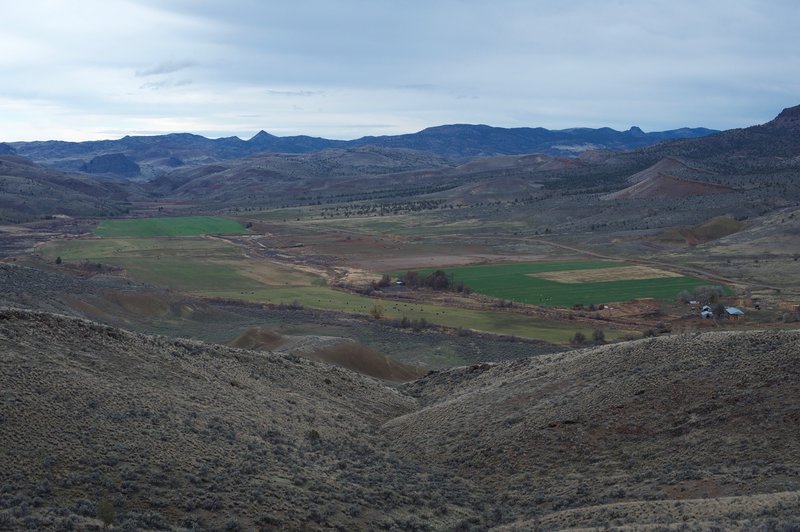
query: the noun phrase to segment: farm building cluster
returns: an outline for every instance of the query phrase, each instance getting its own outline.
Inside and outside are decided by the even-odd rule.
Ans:
[[[744,311],[736,307],[724,307],[724,310],[719,314],[719,309],[715,309],[708,305],[704,305],[701,310],[700,315],[703,319],[709,319],[717,317],[722,317],[738,319],[745,315]]]

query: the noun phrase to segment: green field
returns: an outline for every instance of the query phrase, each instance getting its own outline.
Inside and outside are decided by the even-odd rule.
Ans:
[[[692,291],[696,286],[709,285],[708,281],[694,277],[684,276],[649,279],[635,279],[598,282],[565,283],[532,277],[528,274],[550,272],[612,268],[630,265],[623,262],[593,260],[575,261],[479,265],[443,269],[448,273],[452,273],[456,282],[463,282],[475,292],[490,296],[522,303],[561,307],[570,307],[576,304],[602,304],[625,301],[640,298],[653,298],[661,300],[673,300],[681,290]],[[433,270],[420,270],[420,274],[427,274]]]
[[[52,261],[59,257],[70,263],[90,262],[121,267],[134,279],[202,296],[228,298],[267,303],[298,303],[306,307],[366,315],[379,300],[333,289],[325,285],[324,279],[284,264],[245,258],[240,248],[222,240],[199,237],[160,238],[101,238],[78,240],[54,240],[42,248],[43,255]],[[571,323],[538,319],[517,313],[500,310],[478,310],[386,300],[382,302],[385,319],[423,319],[433,324],[532,338],[558,343],[567,343],[578,330],[590,338],[591,328]],[[606,337],[611,340],[621,335],[624,331],[607,330]]]
[[[130,276],[140,281],[191,292],[220,289],[225,290],[245,290],[266,285],[280,286],[291,285],[309,285],[320,281],[318,277],[269,261],[258,261],[246,259],[239,248],[229,243],[216,239],[194,237],[188,238],[107,238],[87,240],[67,240],[53,241],[42,248],[43,255],[52,260],[59,257],[68,262],[85,262],[98,263],[125,268]]]
[[[167,217],[115,220],[106,220],[100,223],[95,231],[98,236],[105,237],[164,237],[197,236],[211,234],[240,234],[245,232],[245,227],[241,224],[228,218],[209,216],[189,216],[187,217]]]
[[[379,302],[383,307],[385,319],[400,319],[405,317],[411,320],[425,319],[428,323],[457,328],[462,328],[537,339],[562,344],[567,344],[578,330],[590,338],[593,330],[583,325],[539,319],[508,311],[478,310],[387,300],[383,301],[336,290],[326,287],[297,287],[256,287],[250,290],[203,290],[202,295],[279,304],[297,303],[306,307],[347,312],[358,314],[368,314],[370,309]],[[606,338],[612,340],[621,337],[627,331],[605,330]]]

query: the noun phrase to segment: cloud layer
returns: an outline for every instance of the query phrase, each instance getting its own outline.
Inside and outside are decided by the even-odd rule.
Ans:
[[[486,123],[499,126],[590,127],[609,126],[624,130],[635,124],[648,131],[688,126],[739,127],[766,121],[786,106],[800,104],[800,3],[789,1],[578,0],[567,2],[499,0],[491,3],[467,0],[389,2],[300,0],[291,3],[233,0],[222,3],[209,0],[76,0],[72,2],[29,0],[5,6],[0,46],[8,52],[0,56],[0,140],[93,139],[185,130],[210,136],[236,135],[247,138],[262,128],[277,135],[308,134],[337,138],[404,133],[443,123]]]

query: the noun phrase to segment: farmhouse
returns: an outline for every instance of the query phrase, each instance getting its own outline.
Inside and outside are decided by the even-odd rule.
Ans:
[[[726,307],[725,310],[727,316],[732,318],[737,319],[743,316],[744,316],[744,312],[740,309],[736,307]]]

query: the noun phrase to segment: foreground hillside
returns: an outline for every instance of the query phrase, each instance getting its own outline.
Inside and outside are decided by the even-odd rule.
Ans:
[[[469,496],[451,503],[452,494],[468,494],[459,480],[394,458],[375,434],[380,424],[415,407],[415,401],[378,382],[348,371],[292,357],[133,334],[91,322],[44,313],[4,310],[0,316],[0,413],[0,487],[0,528],[66,527],[96,515],[96,504],[107,499],[118,508],[115,522],[143,528],[188,527],[298,529],[308,523],[320,528],[363,526],[372,528],[410,522],[416,513],[431,514],[436,507],[438,526],[452,526],[471,504]]]
[[[800,419],[800,332],[719,333],[656,339],[434,373],[399,389],[342,369],[275,352],[258,352],[136,334],[79,319],[32,311],[1,310],[0,323],[0,528],[66,528],[101,523],[94,518],[113,506],[115,525],[135,528],[397,529],[402,530],[582,527],[616,525],[763,527],[786,529],[800,525],[800,439],[796,430]]]
[[[800,331],[746,333],[712,333],[650,339],[528,359],[502,365],[484,365],[432,375],[408,385],[407,392],[419,397],[425,407],[390,421],[384,428],[406,458],[447,468],[497,490],[506,490],[533,520],[546,527],[602,525],[612,519],[621,524],[724,519],[731,522],[778,512],[790,501],[795,516],[800,507],[800,431]],[[726,497],[785,493],[750,504],[747,500],[727,499],[711,503],[693,502],[691,511],[678,518],[668,505],[652,501]],[[627,508],[605,506],[630,502]],[[565,510],[584,507],[581,512]]]

